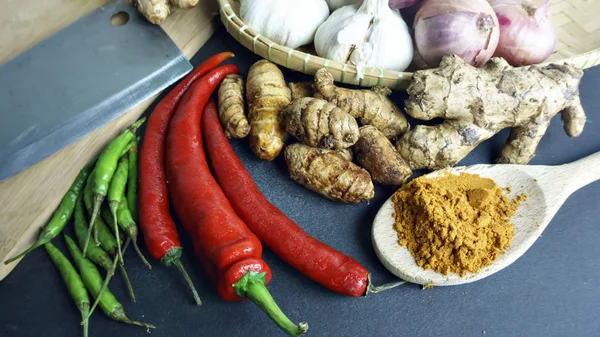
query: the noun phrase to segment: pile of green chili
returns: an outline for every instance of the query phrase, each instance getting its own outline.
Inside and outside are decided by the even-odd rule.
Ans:
[[[135,321],[127,317],[122,306],[108,288],[109,282],[119,265],[132,301],[135,302],[135,296],[124,267],[123,253],[131,241],[143,263],[151,269],[151,266],[138,248],[137,241],[138,230],[136,222],[137,212],[137,146],[136,131],[145,122],[144,117],[130,126],[107,145],[95,162],[87,165],[82,169],[54,212],[50,220],[33,245],[21,253],[5,262],[6,265],[20,258],[39,247],[43,246],[61,275],[67,289],[81,313],[84,337],[88,336],[88,320],[97,305],[109,319],[150,329],[155,327],[151,324]],[[72,218],[76,241],[65,233],[64,238],[74,264],[57,248],[51,243],[63,230]],[[96,266],[106,270],[106,277],[102,277]],[[96,300],[91,304],[88,293]],[[94,242],[89,242],[93,232]]]

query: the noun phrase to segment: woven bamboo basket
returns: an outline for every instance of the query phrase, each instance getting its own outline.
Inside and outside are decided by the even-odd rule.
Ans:
[[[401,89],[407,87],[412,77],[412,72],[400,72],[384,69],[366,68],[364,78],[360,80],[356,77],[357,71],[353,65],[340,63],[317,56],[312,46],[304,46],[299,49],[293,49],[275,43],[266,37],[259,34],[241,20],[239,14],[240,0],[219,0],[220,8],[220,17],[226,29],[236,40],[256,54],[275,63],[290,69],[312,75],[321,68],[327,68],[338,82],[369,87],[376,85],[385,86],[394,89]],[[554,0],[551,4],[552,21],[557,34],[557,42],[553,53],[546,63],[557,63],[568,62],[583,69],[600,64],[600,21],[596,18],[600,11],[600,0]]]

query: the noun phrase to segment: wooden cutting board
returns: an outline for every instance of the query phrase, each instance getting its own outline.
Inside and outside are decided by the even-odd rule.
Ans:
[[[4,266],[4,261],[20,252],[35,241],[40,230],[47,222],[84,164],[99,154],[106,144],[140,116],[158,95],[158,94],[92,133],[26,170],[0,183],[0,281],[16,266],[19,261]],[[9,33],[0,34],[0,65],[18,55],[57,31],[104,4],[110,0],[92,0],[82,1],[60,0],[8,0],[0,13],[0,31]],[[189,60],[214,32],[218,22],[215,18],[218,13],[217,2],[213,0],[200,0],[198,5],[193,9],[176,11],[161,26],[182,51]]]

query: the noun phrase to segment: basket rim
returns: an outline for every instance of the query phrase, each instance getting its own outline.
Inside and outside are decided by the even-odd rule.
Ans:
[[[257,45],[267,49],[266,59],[290,69],[290,61],[294,59],[299,61],[302,60],[302,71],[306,74],[313,74],[306,69],[311,64],[331,70],[336,70],[340,72],[340,81],[344,83],[350,83],[346,81],[348,76],[352,76],[356,77],[357,73],[356,67],[350,64],[338,62],[292,48],[287,47],[274,42],[265,36],[258,33],[251,27],[245,24],[241,18],[235,13],[231,4],[231,0],[218,0],[219,4],[219,12],[224,25],[229,34],[241,43],[242,36],[252,41],[252,48],[248,48],[255,54],[262,56],[257,51]],[[412,77],[413,72],[402,72],[380,68],[364,67],[364,78],[375,79],[378,86],[385,82],[396,82],[396,87],[400,87],[403,81],[410,81]],[[585,53],[562,59],[549,61],[533,65],[536,66],[543,66],[554,63],[568,63],[582,69],[586,69],[594,66],[600,64],[600,47]],[[285,64],[273,61],[272,56],[273,52],[282,53],[286,55],[286,60]],[[360,79],[357,84],[361,87],[364,79]],[[230,30],[230,28],[234,29],[238,36],[236,37]]]

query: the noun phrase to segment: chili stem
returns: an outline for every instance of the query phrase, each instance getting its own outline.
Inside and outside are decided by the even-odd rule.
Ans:
[[[112,311],[110,314],[111,319],[122,322],[127,324],[145,327],[149,333],[149,329],[153,328],[157,328],[154,325],[147,323],[136,321],[130,319],[126,316],[122,306],[121,306]]]
[[[151,324],[133,320],[126,318],[124,319],[119,319],[118,321],[128,324],[133,325],[144,327],[148,330],[149,333],[149,329],[153,328],[157,328],[155,326]]]
[[[52,237],[40,236],[38,240],[30,247],[21,253],[14,257],[4,262],[5,266],[6,265],[24,256],[34,250],[47,243],[51,241]]]
[[[84,319],[84,321],[88,319],[91,315],[100,301],[101,298],[104,292],[107,288],[110,281],[116,270],[117,264],[119,262],[119,258],[118,255],[115,255],[111,268],[107,273],[104,282],[101,287],[97,297],[90,309],[88,314]],[[124,246],[124,250],[126,250],[128,246],[129,242],[129,239]]]
[[[86,257],[87,249],[90,239],[93,229],[94,231],[94,237],[96,246],[100,245],[98,238],[98,230],[96,226],[96,218],[98,215],[100,207],[103,201],[104,197],[97,195],[93,201],[93,209],[88,230],[88,231],[82,253],[83,257]]]
[[[89,243],[93,228],[93,223],[90,223],[83,248],[82,253],[83,257],[86,257],[87,252],[87,248],[89,244]]]
[[[126,270],[122,261],[119,265],[122,274],[127,288],[131,299],[135,304],[136,300],[135,294],[130,281]],[[127,248],[128,243],[129,245],[130,238],[127,238],[126,242],[125,243],[125,248]]]
[[[133,244],[134,248],[142,261],[149,269],[152,269],[152,267],[142,253],[137,244],[137,238],[134,236],[130,236],[132,239]],[[137,231],[136,232],[137,234]]]
[[[178,259],[173,262],[173,263],[181,272],[182,273],[184,278],[187,283],[193,294],[194,299],[197,305],[201,305],[203,303],[202,302],[192,281],[181,262],[179,259]]]
[[[89,316],[91,314],[89,308],[89,303],[83,303],[85,304],[81,304],[79,308],[81,313],[82,317],[83,333],[83,337],[88,337]]]
[[[391,289],[404,284],[408,282],[404,281],[395,282],[384,284],[380,286],[374,286],[371,281],[371,276],[372,275],[368,274],[368,285],[367,290],[364,296],[365,297],[370,293],[376,293],[390,289]]]
[[[297,325],[290,320],[280,309],[271,295],[265,285],[266,277],[264,272],[260,273],[252,271],[248,271],[240,280],[233,285],[236,294],[242,298],[248,298],[255,304],[283,331],[289,335],[295,337],[300,336],[307,332],[308,326],[307,322],[302,322]]]

